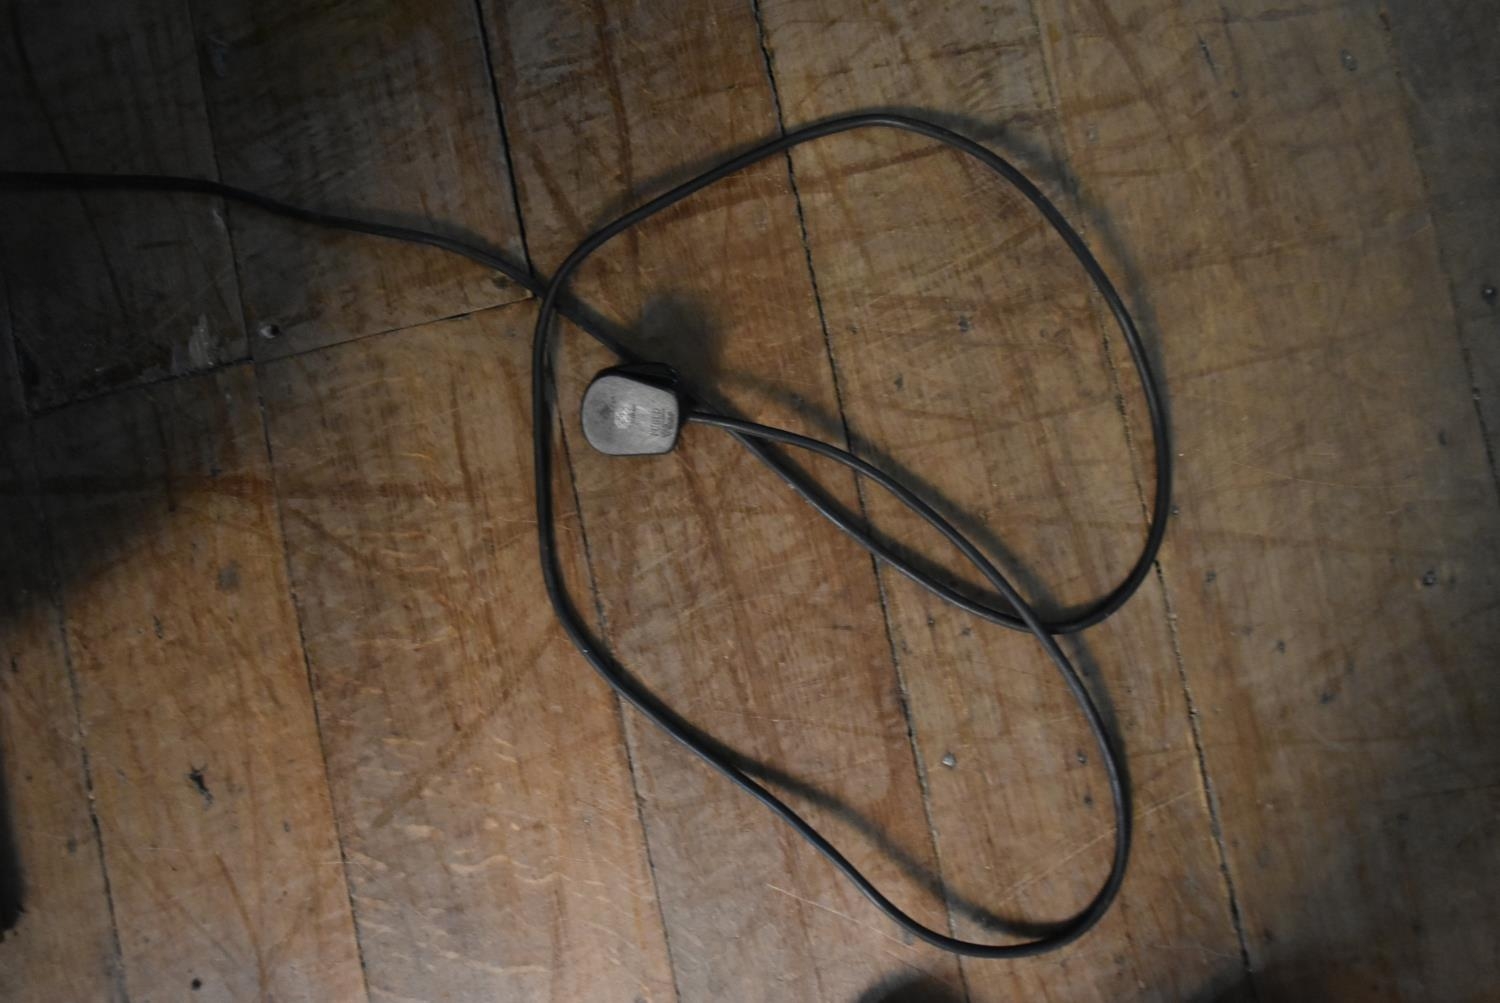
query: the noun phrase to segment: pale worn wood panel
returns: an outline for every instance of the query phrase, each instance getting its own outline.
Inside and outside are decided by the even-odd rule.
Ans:
[[[945,927],[942,905],[886,851],[892,847],[930,880],[937,871],[869,559],[821,521],[737,446],[717,433],[689,429],[677,454],[658,459],[616,460],[588,453],[576,424],[578,394],[605,357],[569,327],[560,354],[560,399],[575,464],[583,521],[610,641],[626,665],[687,716],[743,754],[787,773],[844,807],[839,810],[791,795],[886,891],[929,923]],[[775,116],[752,11],[745,4],[715,3],[686,15],[671,5],[496,5],[488,17],[531,249],[542,269],[550,269],[594,226],[724,154],[775,133]],[[680,991],[685,999],[853,999],[888,973],[918,973],[934,991],[959,985],[955,961],[905,940],[824,863],[757,806],[632,715],[627,715],[639,790]],[[576,284],[579,297],[623,326],[639,351],[672,364],[750,417],[826,435],[840,433],[840,417],[783,161],[776,160],[717,187],[605,249]],[[851,484],[835,475],[834,489],[852,501]]]
[[[0,432],[0,929],[0,995],[15,1001],[106,1000],[121,999],[117,953],[97,839],[90,814],[86,776],[59,615],[50,579],[44,527],[36,501],[27,426]]]
[[[0,195],[6,225],[0,228],[0,265],[10,284],[15,339],[28,398],[33,406],[48,406],[115,387],[210,367],[244,356],[246,349],[229,241],[220,203],[202,197],[28,192]],[[215,177],[215,164],[187,8],[180,0],[137,0],[103,5],[75,0],[59,3],[9,0],[0,10],[0,167],[19,170],[178,173]]]
[[[1177,431],[1181,514],[1162,561],[1187,676],[1201,714],[1201,729],[1256,979],[1266,998],[1481,998],[1496,981],[1496,851],[1483,834],[1496,819],[1497,705],[1486,677],[1500,656],[1495,617],[1500,520],[1465,379],[1431,222],[1382,25],[1373,8],[1295,9],[1258,5],[1225,18],[1218,5],[1040,3],[1071,161],[1089,204],[1108,207],[1120,257],[1132,266],[1156,330]]]
[[[233,1],[195,5],[218,156],[225,181],[315,208],[427,228],[492,246],[521,261],[521,247],[503,144],[475,6],[468,0],[409,0],[375,7],[330,0],[313,3]],[[268,358],[512,301],[525,294],[489,270],[438,251],[373,238],[314,230],[253,211],[233,209],[232,221],[252,352]]]
[[[360,999],[364,990],[309,686],[289,593],[253,373],[242,366],[108,397],[54,413],[38,424],[43,500],[57,544],[68,646],[80,693],[82,729],[93,769],[95,802],[118,925],[127,992],[134,999],[181,998],[200,988],[199,998]]]
[[[1096,322],[1102,307],[1070,253],[1030,205],[982,168],[919,138],[873,131],[823,141],[792,153],[812,257],[852,438],[860,450],[914,476],[954,519],[990,545],[1035,600],[1055,610],[1107,593],[1128,570],[1145,537],[1139,476],[1150,493],[1151,461],[1134,471],[1111,370],[1134,382],[1125,346]],[[1064,918],[1088,903],[1107,871],[1113,837],[1105,777],[1072,697],[1034,641],[976,621],[887,570],[888,608],[930,793],[934,828],[957,924],[965,935],[983,940],[1004,939],[975,916],[976,904],[1004,916],[1038,921]],[[1112,713],[1128,760],[1138,819],[1135,852],[1122,898],[1100,929],[1063,954],[1017,964],[965,963],[973,998],[1180,998],[1225,988],[1243,973],[1160,588],[1153,579],[1112,621],[1085,634],[1080,659]],[[865,17],[854,5],[771,2],[760,5],[787,128],[873,106],[935,108],[939,117],[1013,158],[1073,215],[1058,160],[1058,127],[1040,40],[1027,4],[892,3]],[[875,525],[953,565],[915,518],[878,490],[868,504]]]
[[[1493,221],[1500,217],[1500,61],[1494,57],[1500,46],[1500,11],[1492,4],[1444,0],[1419,6],[1396,5],[1384,10],[1407,98],[1415,150],[1426,181],[1443,265],[1452,288],[1453,308],[1487,434],[1486,444],[1493,473],[1496,465],[1496,439],[1500,434],[1500,245]]]
[[[672,1000],[672,981],[616,704],[610,692],[575,655],[546,601],[535,553],[529,426],[529,309],[520,305],[323,350],[265,366],[266,402],[293,574],[321,710],[331,775],[372,994],[388,999]],[[584,580],[575,514],[566,512],[560,526],[575,580]]]

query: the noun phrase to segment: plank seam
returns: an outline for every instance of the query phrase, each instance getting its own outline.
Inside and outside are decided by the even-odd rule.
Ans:
[[[871,574],[875,582],[890,659],[897,684],[897,691],[913,765],[918,781],[929,844],[942,888],[949,936],[956,936],[953,903],[942,880],[943,864],[932,816],[929,776],[916,739],[910,704],[910,693],[895,637],[885,577],[878,559],[870,555]],[[793,200],[805,262],[830,372],[844,445],[853,448],[838,366],[812,256],[809,233],[791,151],[784,152],[789,185]],[[779,134],[786,135],[783,107],[774,69],[774,56],[770,49],[759,0],[749,0]],[[861,518],[868,524],[869,514],[864,485],[860,478],[852,477]],[[966,1001],[972,998],[965,963],[961,959],[958,968]]]
[[[681,999],[672,944],[671,929],[666,919],[641,788],[632,731],[627,722],[625,705],[616,692],[611,689],[634,797],[637,820],[657,908],[675,999]],[[608,636],[608,619],[598,587],[591,548],[584,525],[584,512],[578,490],[566,425],[559,419],[559,438],[569,476],[569,489],[573,502],[589,585],[590,594],[601,634]]]
[[[183,380],[212,374],[235,366],[251,363],[262,366],[311,355],[342,346],[351,345],[370,339],[397,335],[428,326],[457,321],[489,312],[502,310],[519,305],[524,306],[533,302],[529,297],[463,311],[450,315],[357,335],[343,340],[324,344],[314,344],[257,360],[248,355],[225,360],[206,369],[164,375],[147,381],[104,388],[97,392],[47,406],[35,412],[33,417],[42,417],[84,404],[107,399],[131,391],[160,387]]]
[[[1461,320],[1460,293],[1456,283],[1456,270],[1453,266],[1445,242],[1439,233],[1434,239],[1435,253],[1449,293],[1449,303],[1453,318],[1452,330],[1459,350],[1482,443],[1496,491],[1500,501],[1500,468],[1497,464],[1494,436],[1487,421],[1482,404],[1482,394],[1476,374],[1472,354],[1464,336],[1464,326]],[[1437,223],[1433,209],[1432,182],[1413,141],[1413,164],[1420,182],[1428,222],[1436,231]],[[1401,58],[1393,37],[1394,27],[1383,14],[1380,18],[1385,49],[1398,85],[1404,77]],[[1397,86],[1402,93],[1403,122],[1410,138],[1415,139],[1416,98],[1410,86]]]
[[[338,847],[352,934],[365,997],[370,996],[369,977],[354,900],[349,862],[334,794],[315,676],[307,646],[302,608],[295,589],[280,493],[275,490],[276,468],[259,368],[252,349],[249,317],[244,298],[240,255],[235,241],[234,228],[229,225],[230,205],[219,199],[224,230],[233,268],[234,292],[239,309],[245,354],[254,388],[258,419],[266,451],[267,469],[273,489],[271,503],[274,510],[283,568],[287,584],[287,596],[296,626],[298,651],[303,663],[329,805],[329,813]],[[216,178],[222,180],[218,130],[213,103],[209,99],[203,47],[193,3],[184,3],[193,41],[198,80]],[[213,368],[217,371],[239,363],[229,362]]]
[[[67,626],[66,601],[62,587],[56,540],[46,506],[40,496],[39,472],[36,458],[40,453],[34,422],[28,422],[28,476],[32,489],[28,491],[41,526],[45,550],[48,556],[47,569],[56,629],[61,646],[64,665],[69,684],[88,810],[109,918],[113,952],[111,973],[119,999],[128,1003],[129,996],[125,978],[125,967],[113,892],[98,813],[91,760],[82,711],[81,688],[78,683]]]
[[[339,811],[334,796],[315,672],[308,649],[301,601],[293,578],[285,519],[280,502],[281,494],[276,488],[276,467],[266,406],[258,369],[252,361],[250,366],[257,407],[272,485],[273,503],[284,571],[287,577],[287,597],[291,605],[296,628],[298,649],[303,662],[329,804],[329,813],[338,847],[349,912],[351,929],[366,999],[370,997],[370,979],[358,920],[349,860]]]
[[[672,949],[670,928],[666,921],[659,880],[646,819],[634,748],[624,706],[618,695],[611,691],[633,794],[637,820],[666,953],[667,967],[671,976],[674,999],[682,999]],[[524,264],[532,275],[538,274],[530,249],[509,133],[497,76],[489,26],[483,10],[484,0],[475,0],[475,9],[480,28],[481,42],[499,130]],[[591,545],[588,539],[583,511],[578,494],[576,472],[571,444],[565,423],[559,421],[559,440],[574,507],[591,598],[601,633],[608,634],[607,619],[598,587]]]
[[[1222,825],[1218,795],[1210,774],[1204,747],[1199,713],[1189,682],[1176,622],[1175,609],[1160,558],[1154,564],[1155,577],[1165,612],[1166,626],[1184,702],[1201,786],[1226,897],[1226,905],[1239,949],[1241,965],[1253,1000],[1259,1000],[1259,991],[1255,982],[1237,889],[1231,872]],[[1105,362],[1131,463],[1132,477],[1142,515],[1148,514],[1145,491],[1140,474],[1140,455],[1113,348],[1111,332],[1107,325],[1100,325]],[[1028,5],[1042,57],[1042,70],[1052,108],[1057,118],[1057,141],[1066,157],[1070,147],[1065,130],[1061,128],[1062,105],[1057,87],[1051,54],[1036,6],[1033,0]],[[1082,202],[1079,180],[1070,172],[1064,172],[1063,187],[1066,199],[1077,212]],[[1097,304],[1089,311],[1097,317]]]
[[[1219,798],[1208,769],[1202,734],[1200,715],[1192,694],[1181,649],[1175,611],[1160,563],[1156,562],[1155,571],[1167,613],[1167,626],[1175,664],[1181,684],[1212,835],[1219,857],[1219,868],[1224,883],[1231,918],[1238,942],[1241,962],[1252,1000],[1260,1000],[1259,989],[1256,983],[1236,887],[1229,862],[1221,818]]]
[[[484,13],[484,0],[473,0],[479,30],[480,42],[501,144],[501,152],[505,167],[524,265],[534,277],[537,273],[531,254],[520,197],[518,180],[511,151],[511,146],[504,108],[499,89],[490,37],[489,25]],[[522,290],[524,300],[533,298],[529,292]]]

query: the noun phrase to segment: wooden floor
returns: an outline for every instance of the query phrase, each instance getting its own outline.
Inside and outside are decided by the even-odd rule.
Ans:
[[[832,114],[888,107],[934,116],[1016,158],[1078,223],[1138,315],[1167,387],[1178,473],[1173,522],[1156,571],[1127,609],[1073,644],[1127,751],[1139,835],[1123,895],[1100,927],[1068,950],[1021,963],[960,961],[903,937],[798,839],[615,700],[566,642],[540,592],[530,483],[529,340],[535,304],[510,282],[429,250],[319,232],[198,197],[59,194],[0,197],[0,763],[0,995],[9,1000],[1001,1001],[1500,1000],[1500,492],[1495,463],[1500,424],[1500,5],[1059,0],[754,0],[673,2],[4,0],[0,47],[0,168],[195,173],[326,209],[442,226],[548,272],[595,226],[727,152]],[[926,141],[873,132],[834,138],[749,170],[610,245],[577,281],[576,292],[646,354],[677,365],[746,416],[837,439],[907,476],[984,540],[1047,609],[1079,603],[1116,583],[1140,546],[1152,475],[1149,427],[1124,348],[1058,242],[1007,188]],[[721,434],[692,429],[675,455],[624,462],[581,449],[575,401],[604,356],[567,327],[559,364],[565,556],[571,591],[627,665],[688,716],[762,766],[897,901],[930,924],[987,939],[1071,915],[1098,887],[1112,848],[1107,789],[1078,713],[1034,642],[970,619],[870,561]],[[953,562],[895,506],[820,467],[829,489],[938,561]]]

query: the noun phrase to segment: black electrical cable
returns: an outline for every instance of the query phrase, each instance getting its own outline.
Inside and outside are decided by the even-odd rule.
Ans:
[[[1082,711],[1105,766],[1117,828],[1115,851],[1109,876],[1090,906],[1053,935],[1017,945],[985,945],[956,939],[933,931],[898,909],[828,843],[797,818],[793,824],[879,908],[910,933],[930,943],[956,953],[982,957],[1016,957],[1045,952],[1071,941],[1091,927],[1108,909],[1124,877],[1131,836],[1129,802],[1121,767],[1101,716],[1081,678],[1055,638],[1047,632],[1035,612],[987,557],[933,508],[895,479],[853,454],[825,442],[780,429],[695,410],[687,416],[690,422],[723,429],[737,434],[794,446],[831,459],[874,481],[949,540],[1011,605],[1053,661]],[[784,817],[792,812],[765,791],[750,792]]]
[[[549,282],[485,249],[438,233],[309,210],[219,182],[183,176],[0,172],[0,189],[135,190],[208,194],[311,224],[437,247],[494,269],[541,299],[534,336],[532,377],[534,465],[540,560],[546,589],[560,623],[581,654],[619,696],[792,827],[839,870],[880,910],[914,937],[953,953],[985,958],[1014,958],[1039,954],[1072,942],[1096,924],[1112,903],[1123,881],[1131,840],[1131,812],[1123,769],[1098,710],[1055,636],[1093,626],[1117,611],[1146,579],[1162,542],[1170,500],[1171,462],[1164,409],[1141,339],[1121,298],[1086,245],[1046,196],[1007,160],[967,138],[935,124],[904,116],[879,113],[841,117],[785,134],[727,160],[602,227],[575,248]],[[910,489],[852,453],[798,434],[716,414],[699,404],[686,415],[689,423],[725,429],[823,515],[861,546],[943,600],[1002,627],[1031,632],[1051,658],[1075,698],[1100,751],[1110,788],[1116,834],[1111,870],[1092,901],[1080,913],[1038,938],[1013,944],[983,944],[958,939],[924,926],[890,901],[809,823],[732,761],[726,751],[671,711],[623,669],[606,649],[595,642],[566,594],[557,554],[552,499],[551,421],[554,389],[549,360],[554,315],[562,314],[626,362],[642,361],[562,292],[571,276],[587,258],[614,237],[719,180],[808,141],[871,126],[917,133],[971,156],[1013,185],[1044,217],[1076,257],[1117,322],[1141,382],[1154,437],[1156,482],[1146,539],[1135,565],[1111,592],[1072,614],[1044,621],[979,549]],[[809,479],[765,446],[766,441],[808,450],[846,466],[883,487],[951,542],[994,588],[1005,606],[975,600],[913,565],[825,497]]]

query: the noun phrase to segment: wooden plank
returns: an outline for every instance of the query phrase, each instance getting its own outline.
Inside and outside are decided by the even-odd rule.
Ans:
[[[252,371],[243,366],[114,396],[53,413],[37,425],[43,496],[57,542],[69,648],[80,694],[82,728],[93,769],[94,793],[122,950],[126,990],[135,999],[179,997],[198,987],[205,998],[359,999],[363,985],[311,698],[290,599]]]
[[[30,427],[17,426],[0,435],[0,995],[15,1000],[120,1000],[118,958],[97,837],[91,818],[87,782],[58,610],[51,585],[44,529],[36,501],[29,456]]]
[[[529,436],[529,309],[517,306],[328,349],[266,366],[266,402],[293,573],[321,709],[336,804],[351,864],[351,884],[372,993],[381,998],[542,1000],[671,999],[671,976],[616,706],[611,694],[576,657],[547,605],[535,555]],[[561,523],[578,581],[583,573],[574,515]]]
[[[22,193],[0,195],[6,223],[0,230],[0,266],[10,281],[15,336],[32,405],[49,406],[119,386],[210,367],[246,354],[228,237],[219,203],[199,197]],[[139,0],[101,5],[79,0],[53,4],[18,0],[5,6],[6,29],[0,39],[0,164],[7,169],[186,173],[214,177],[215,167],[189,19],[181,0]]]
[[[317,2],[237,0],[196,6],[205,57],[205,81],[224,180],[324,210],[420,226],[491,244],[520,262],[522,254],[502,139],[475,6],[468,0],[406,0],[373,8],[328,0]],[[233,210],[232,221],[252,350],[257,358],[268,358],[516,300],[525,293],[485,269],[437,251],[365,237],[317,231],[250,211]]]
[[[1185,669],[1194,695],[1256,981],[1264,998],[1466,998],[1500,980],[1494,888],[1500,872],[1489,830],[1497,816],[1497,712],[1489,680],[1500,653],[1494,597],[1500,585],[1500,518],[1457,345],[1436,243],[1383,27],[1372,4],[1316,8],[1245,4],[1229,16],[1213,3],[1084,4],[1068,1],[1039,4],[1070,157],[1088,205],[1111,207],[1113,248],[1138,278],[1157,335],[1177,432],[1181,516],[1162,559]]]
[[[1500,243],[1490,222],[1500,215],[1500,79],[1500,65],[1493,56],[1500,43],[1500,21],[1491,5],[1442,0],[1415,9],[1396,4],[1382,15],[1390,32],[1409,105],[1412,135],[1427,187],[1442,260],[1450,281],[1454,311],[1476,401],[1485,425],[1488,460],[1500,486],[1496,449],[1500,428],[1500,285]]]
[[[715,433],[690,430],[680,451],[660,459],[618,460],[582,452],[575,406],[585,381],[606,359],[570,330],[560,351],[560,399],[571,443],[583,522],[610,642],[626,664],[683,713],[744,754],[797,781],[789,796],[892,896],[931,924],[945,926],[942,906],[926,888],[937,871],[869,559],[821,521],[737,446]],[[532,252],[547,271],[593,226],[725,153],[775,133],[775,116],[751,8],[726,2],[699,7],[690,17],[666,3],[631,6],[496,4],[486,10]],[[906,941],[833,870],[764,812],[633,715],[627,716],[636,773],[679,990],[685,999],[851,1000],[892,974],[919,978],[931,995],[960,986],[954,959]],[[575,287],[584,300],[631,331],[630,342],[728,400],[739,414],[828,436],[842,426],[783,161],[776,160],[703,194],[603,251]],[[839,475],[829,482],[852,501],[852,485]]]
[[[1014,572],[1034,599],[1056,610],[1105,594],[1127,573],[1145,537],[1140,479],[1150,492],[1150,458],[1135,472],[1117,402],[1121,381],[1136,380],[1118,335],[1097,323],[1100,304],[1072,255],[1024,200],[978,165],[920,138],[870,131],[798,148],[792,155],[811,255],[852,439],[860,451],[908,474]],[[969,938],[999,940],[972,907],[1034,922],[1065,918],[1086,905],[1107,872],[1113,837],[1106,782],[1074,700],[1034,640],[977,622],[885,568],[884,588],[955,923]],[[1243,973],[1160,588],[1151,580],[1125,609],[1074,647],[1116,723],[1128,760],[1139,826],[1128,881],[1119,903],[1100,928],[1066,952],[1017,964],[965,963],[972,999],[1182,997],[1220,992]],[[1074,216],[1058,157],[1058,124],[1041,44],[1029,7],[916,2],[884,4],[873,17],[849,3],[765,2],[760,9],[787,128],[879,105],[922,108],[1018,160]],[[932,535],[898,504],[877,491],[867,500],[872,521],[898,539],[926,544]],[[930,559],[952,566],[951,550],[925,546]]]

